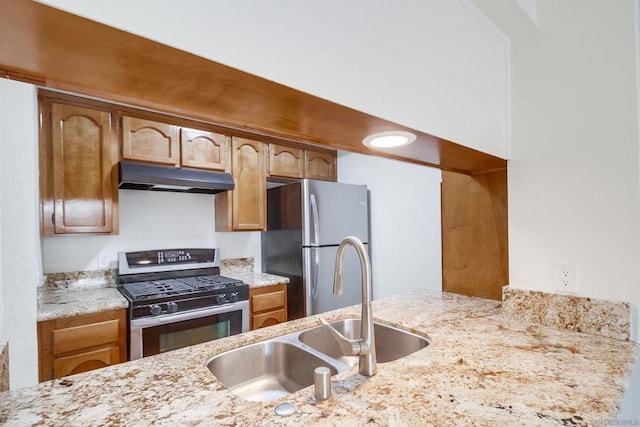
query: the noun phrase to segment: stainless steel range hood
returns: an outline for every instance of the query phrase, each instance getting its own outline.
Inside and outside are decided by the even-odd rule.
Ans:
[[[182,168],[167,166],[146,164],[127,161],[120,161],[119,166],[119,188],[124,189],[197,193],[213,194],[234,189],[233,177],[228,173]]]

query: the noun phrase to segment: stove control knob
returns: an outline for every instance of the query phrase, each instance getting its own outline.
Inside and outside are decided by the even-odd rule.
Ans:
[[[225,294],[221,294],[217,296],[217,300],[216,298],[218,304],[224,304],[226,301]]]
[[[178,311],[178,304],[175,302],[169,302],[167,305],[167,311],[170,313],[174,313]]]
[[[150,311],[151,315],[156,316],[160,314],[161,312],[162,311],[160,306],[156,304],[150,306]]]
[[[231,292],[230,298],[229,298],[231,302],[237,302],[238,300],[238,292],[233,292],[232,294]]]

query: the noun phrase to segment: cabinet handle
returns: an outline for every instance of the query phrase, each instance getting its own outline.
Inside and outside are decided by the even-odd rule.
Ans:
[[[51,214],[51,222],[55,227],[55,212]]]

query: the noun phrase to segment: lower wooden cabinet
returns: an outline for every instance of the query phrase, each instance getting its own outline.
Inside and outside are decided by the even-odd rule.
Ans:
[[[127,361],[126,334],[126,309],[120,309],[100,313],[38,322],[39,364],[39,380],[43,381],[75,374]]]
[[[257,329],[285,322],[287,321],[287,284],[278,284],[276,285],[268,286],[254,289],[250,289],[249,295],[250,301],[250,330]]]

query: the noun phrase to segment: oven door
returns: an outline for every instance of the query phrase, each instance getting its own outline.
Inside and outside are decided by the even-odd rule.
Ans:
[[[249,321],[249,301],[242,301],[225,305],[161,316],[131,320],[130,329],[130,361],[152,355],[248,331]]]

